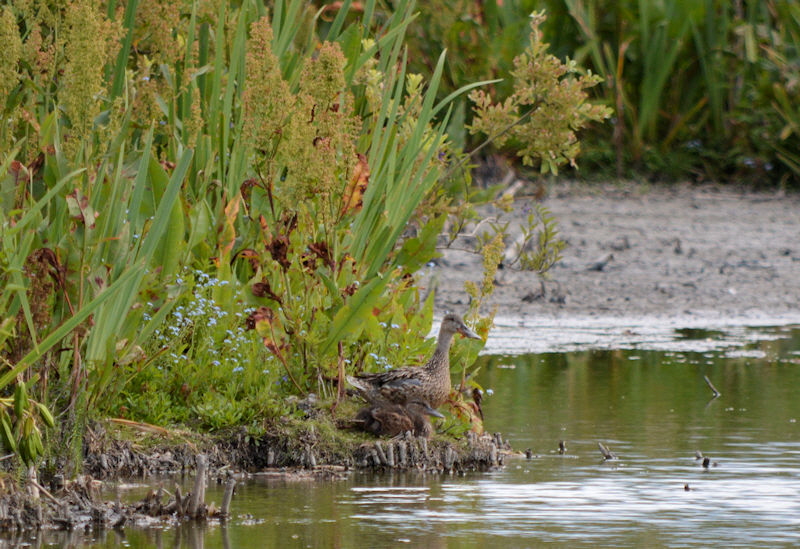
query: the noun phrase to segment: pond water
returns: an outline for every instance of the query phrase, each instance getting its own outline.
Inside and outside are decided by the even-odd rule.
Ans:
[[[239,486],[233,504],[234,519],[226,526],[188,527],[164,530],[126,530],[124,536],[111,531],[87,544],[92,547],[186,547],[190,548],[295,547],[533,547],[548,543],[559,546],[674,547],[793,546],[800,542],[800,327],[751,330],[739,328],[741,337],[731,342],[726,331],[685,330],[673,332],[674,348],[655,351],[640,348],[512,355],[483,355],[478,381],[493,392],[483,400],[487,429],[504,433],[516,450],[531,449],[532,458],[512,457],[501,471],[461,476],[413,473],[373,475],[355,473],[340,482],[291,482],[261,479]],[[619,459],[604,461],[597,444],[602,441]],[[694,457],[697,450],[712,460],[707,469]],[[206,499],[220,502],[221,494],[212,487]],[[718,389],[722,396],[714,399],[704,376]],[[566,442],[566,454],[557,452],[560,440]],[[65,537],[43,542],[65,543]]]

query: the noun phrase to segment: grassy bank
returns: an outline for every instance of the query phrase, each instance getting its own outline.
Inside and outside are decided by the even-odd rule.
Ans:
[[[431,350],[432,299],[420,290],[415,275],[437,255],[437,246],[456,240],[478,202],[492,200],[495,193],[471,186],[469,159],[447,134],[455,100],[469,92],[480,105],[474,121],[490,138],[523,137],[547,128],[550,137],[525,146],[530,163],[552,170],[575,160],[578,129],[609,114],[587,102],[587,89],[598,82],[553,58],[540,38],[541,17],[528,28],[533,44],[514,64],[515,100],[502,103],[480,90],[487,82],[473,82],[440,97],[446,58],[442,52],[429,73],[410,72],[405,34],[418,17],[414,2],[400,2],[389,11],[376,2],[320,9],[296,0],[226,4],[80,0],[65,6],[40,1],[2,8],[0,26],[7,48],[0,62],[4,124],[0,130],[0,274],[3,284],[0,296],[0,439],[26,465],[68,463],[80,468],[85,427],[91,419],[111,417],[211,432],[237,426],[257,437],[278,419],[302,414],[296,401],[313,392],[326,410],[336,410],[344,399],[344,375],[423,362]],[[500,223],[477,239],[487,269],[464,289],[470,296],[469,323],[485,337],[492,315],[479,312],[502,252],[503,227]],[[530,245],[518,259],[522,267],[545,272],[558,257],[557,232],[546,210],[530,217]],[[464,373],[482,344],[459,345],[453,360]],[[473,418],[456,416],[447,424],[452,432],[464,432]]]

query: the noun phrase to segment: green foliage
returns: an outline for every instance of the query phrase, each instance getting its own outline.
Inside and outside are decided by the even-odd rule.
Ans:
[[[111,403],[111,412],[123,417],[134,418],[156,424],[183,423],[206,429],[219,429],[240,424],[249,424],[280,411],[272,397],[281,381],[282,369],[276,358],[269,353],[255,333],[246,329],[245,320],[249,310],[236,303],[216,302],[213,296],[216,290],[229,284],[200,271],[192,273],[185,273],[174,282],[194,289],[182,297],[144,345],[141,358],[123,364],[127,377],[120,385],[120,398]],[[143,320],[148,321],[158,312],[157,304],[145,303]]]
[[[545,10],[550,16],[541,27],[544,41],[552,43],[552,50],[561,60],[570,57],[603,79],[603,85],[593,88],[594,100],[614,109],[613,125],[595,124],[584,131],[582,165],[591,176],[629,177],[640,172],[659,179],[744,180],[760,184],[797,183],[799,178],[794,103],[800,47],[800,17],[796,3],[777,0],[743,3],[712,0],[589,2],[578,0],[447,1],[433,0],[420,7],[422,13],[409,30],[411,57],[415,71],[432,65],[431,60],[446,47],[450,61],[440,94],[471,81],[503,77],[512,69],[512,61],[526,46],[526,22],[531,11]],[[459,142],[469,141],[459,130],[472,121],[467,108],[457,106],[449,130]],[[498,104],[513,96],[514,89],[508,80],[491,87]]]
[[[567,244],[558,237],[557,224],[555,218],[545,206],[537,203],[528,214],[526,222],[522,227],[522,238],[517,247],[516,256],[507,264],[512,267],[517,261],[522,269],[545,274],[561,259],[561,253]]]
[[[436,242],[449,214],[461,207],[440,183],[464,157],[445,132],[455,100],[482,83],[474,82],[436,98],[447,70],[444,56],[439,54],[428,77],[410,71],[403,38],[416,13],[413,1],[401,1],[386,13],[375,0],[364,3],[362,16],[341,11],[318,29],[318,15],[299,0],[276,1],[270,15],[260,3],[222,4],[130,1],[118,9],[104,9],[84,0],[57,10],[43,3],[37,12],[24,3],[3,8],[0,30],[11,45],[0,58],[4,124],[0,131],[0,358],[0,403],[7,403],[0,426],[7,445],[31,463],[41,454],[40,426],[51,423],[44,401],[80,432],[82,420],[109,413],[154,423],[182,423],[212,430],[245,424],[255,429],[262,421],[291,411],[284,397],[314,391],[332,400],[332,380],[354,370],[377,370],[422,362],[429,353],[433,300],[422,301],[414,279],[417,271],[436,256]]]
[[[619,117],[612,136],[599,131],[588,146],[597,151],[607,149],[599,157],[616,156],[617,176],[628,174],[627,168],[664,173],[670,178],[693,177],[718,180],[743,179],[759,183],[797,180],[797,172],[779,150],[787,143],[779,128],[787,121],[776,97],[792,88],[798,57],[798,7],[792,3],[772,1],[740,5],[718,0],[676,2],[630,1],[601,6],[570,0],[566,2],[575,32],[561,34],[561,47],[578,48],[587,56],[579,59],[605,78],[604,99],[615,107]],[[579,36],[582,46],[569,37]],[[613,152],[602,142],[614,144]],[[774,62],[780,57],[789,64]]]
[[[499,97],[506,98],[513,92],[513,84],[507,77],[513,68],[513,60],[526,47],[530,31],[528,15],[536,8],[536,1],[520,0],[479,2],[472,0],[434,1],[422,2],[418,7],[420,15],[413,23],[408,34],[409,58],[413,72],[431,73],[442,51],[447,51],[448,61],[443,77],[441,95],[473,82],[498,79],[491,85]],[[471,142],[465,127],[472,118],[467,102],[463,100],[456,103],[452,121],[448,126],[448,133],[457,144],[462,147]]]
[[[12,397],[0,398],[0,440],[7,451],[15,452],[26,466],[34,464],[45,451],[43,445],[41,427],[53,428],[56,424],[50,410],[44,404],[35,401],[29,397],[26,383],[21,381],[16,384]]]
[[[511,142],[525,165],[539,165],[541,172],[557,174],[559,166],[568,163],[574,166],[579,150],[576,132],[592,121],[600,121],[610,116],[609,108],[587,102],[587,90],[601,81],[591,74],[575,76],[579,69],[573,61],[562,62],[548,52],[549,44],[543,42],[540,26],[546,18],[541,13],[531,15],[531,34],[529,47],[514,60],[514,69],[510,72],[514,79],[514,92],[501,103],[493,104],[488,94],[482,90],[471,91],[470,98],[476,105],[476,116],[470,128],[470,133],[482,133],[491,137],[499,148]]]

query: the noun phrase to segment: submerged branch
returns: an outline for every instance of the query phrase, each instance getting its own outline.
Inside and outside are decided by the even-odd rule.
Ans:
[[[711,390],[713,394],[713,399],[715,399],[721,396],[721,394],[716,388],[707,376],[704,375],[704,379],[706,383]]]

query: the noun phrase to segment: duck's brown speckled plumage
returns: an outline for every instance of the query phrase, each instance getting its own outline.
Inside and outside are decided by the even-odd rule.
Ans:
[[[448,398],[451,390],[449,359],[449,350],[454,334],[459,333],[465,337],[479,339],[481,338],[467,327],[461,318],[454,314],[446,314],[442,321],[438,337],[437,346],[433,354],[426,364],[420,367],[406,367],[375,374],[363,374],[355,378],[349,376],[350,383],[371,403],[386,401],[396,404],[402,404],[416,400],[427,403],[434,408],[441,406]]]
[[[433,434],[433,428],[427,416],[432,415],[440,418],[443,416],[431,408],[425,402],[414,400],[404,405],[386,402],[363,408],[356,414],[355,423],[359,428],[379,436],[395,436],[407,432],[411,432],[416,436],[428,438]]]

